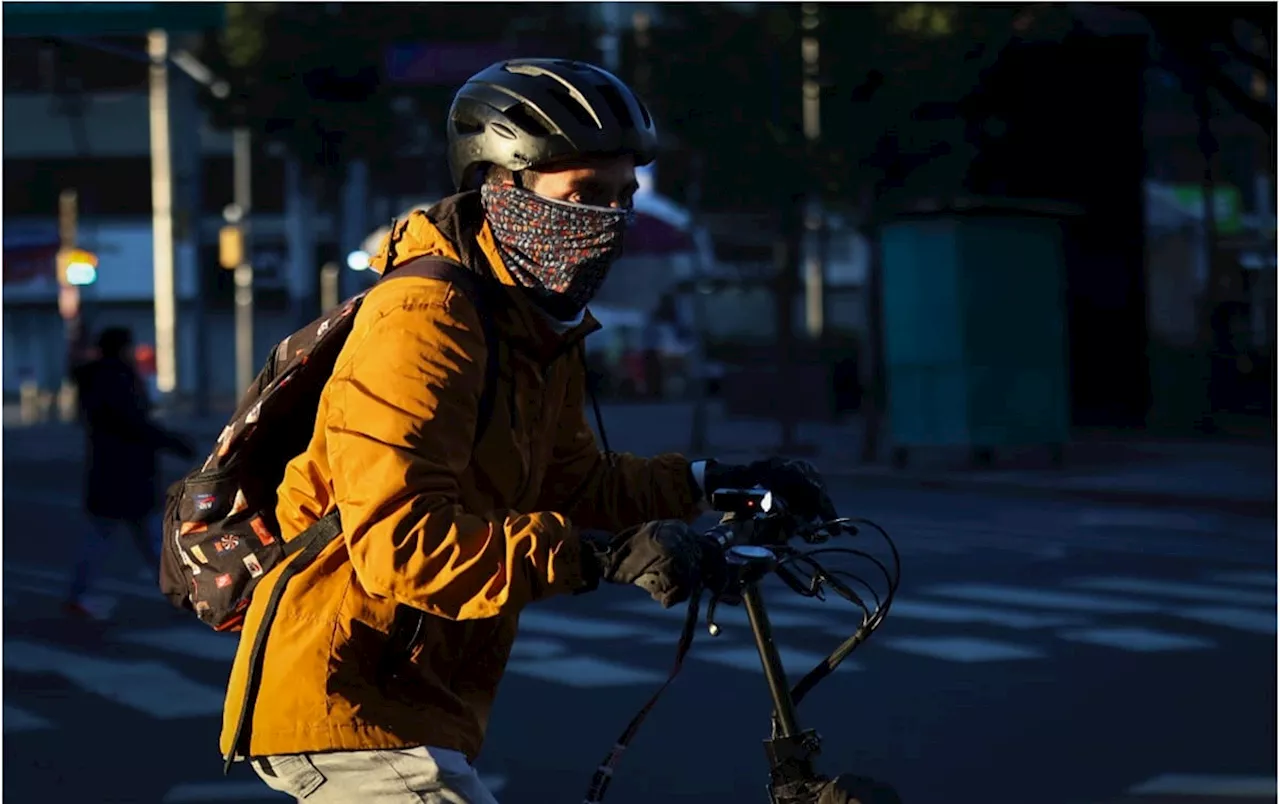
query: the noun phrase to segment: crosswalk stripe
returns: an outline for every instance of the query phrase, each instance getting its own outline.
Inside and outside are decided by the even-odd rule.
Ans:
[[[1248,798],[1275,798],[1277,794],[1277,782],[1275,777],[1223,776],[1176,774],[1163,774],[1131,787],[1127,793],[1134,795],[1216,796]]]
[[[35,731],[54,728],[54,724],[46,719],[6,702],[2,708],[2,717],[3,733]]]
[[[223,710],[224,690],[194,682],[164,664],[152,661],[122,661],[102,659],[23,640],[6,640],[3,655],[4,669],[20,672],[53,674],[62,676],[83,690],[160,719],[172,719],[215,715]]]
[[[585,639],[617,639],[626,637],[653,636],[658,634],[657,630],[614,620],[595,619],[572,616],[549,611],[536,611],[526,610],[520,614],[519,629],[523,632],[532,632]]]
[[[1099,628],[1093,629],[1058,632],[1058,636],[1069,641],[1080,642],[1135,652],[1156,652],[1160,651],[1205,649],[1216,647],[1213,641],[1199,637],[1168,633],[1139,628]]]
[[[1260,634],[1276,634],[1277,630],[1276,612],[1264,612],[1259,610],[1227,607],[1172,608],[1169,613],[1175,616],[1209,624]]]
[[[1162,607],[1149,603],[1118,598],[997,585],[969,584],[952,584],[931,587],[924,590],[928,594],[987,602],[1086,612],[1113,613],[1155,613],[1161,611]]]
[[[1229,572],[1210,575],[1209,579],[1218,583],[1230,583],[1272,587],[1274,589],[1277,584],[1277,574],[1273,572]]]
[[[758,651],[754,646],[743,646],[696,648],[688,655],[695,659],[753,673],[762,673],[762,666]],[[778,646],[778,653],[787,675],[796,677],[813,669],[817,664],[825,659],[826,655],[782,646]],[[836,672],[855,671],[862,668],[852,660],[847,660],[838,667]]]
[[[1081,624],[1088,621],[1080,617],[1020,612],[987,607],[934,603],[912,600],[899,600],[895,599],[889,611],[889,619],[903,618],[952,623],[990,624],[1019,630],[1060,627]]]
[[[518,636],[512,647],[510,658],[517,659],[542,659],[564,654],[569,652],[569,645],[563,641],[532,637]]]
[[[66,589],[40,585],[18,580],[5,580],[3,584],[5,591],[22,592],[48,598],[65,600],[67,596]],[[111,595],[87,594],[81,599],[81,603],[95,618],[104,619],[109,617],[119,603],[119,599]],[[6,605],[12,604],[6,599]]]
[[[162,598],[158,586],[146,586],[110,578],[102,578],[94,581],[94,588],[104,591],[151,600],[156,600]],[[16,573],[31,579],[49,581],[62,585],[68,584],[69,573],[17,564],[6,563],[4,569],[6,573]],[[6,585],[11,582],[6,580]]]
[[[495,794],[499,793],[505,788],[507,781],[505,777],[500,775],[484,774],[480,774],[480,778],[481,782],[489,792]]]
[[[1141,508],[1099,508],[1080,511],[1075,522],[1081,527],[1103,528],[1110,527],[1138,528],[1165,531],[1182,531],[1194,533],[1215,532],[1221,530],[1221,517],[1214,515],[1195,515],[1179,512],[1172,512]]]
[[[549,682],[582,688],[597,688],[634,685],[644,683],[657,683],[666,678],[664,674],[649,669],[630,666],[591,656],[579,655],[536,660],[516,660],[508,662],[507,671]]]
[[[208,629],[199,630],[193,627],[179,627],[129,631],[114,637],[122,641],[156,648],[163,652],[171,652],[202,659],[230,662],[234,659],[238,645],[238,640],[235,635],[215,632]]]
[[[774,601],[781,603],[784,599],[777,594],[768,599],[770,623],[777,628],[821,628],[834,626],[841,622],[848,623],[852,617],[855,629],[859,611],[847,603],[830,605],[829,610],[837,614],[839,618],[825,617],[811,609],[796,611],[773,606]],[[611,605],[612,610],[682,623],[688,613],[684,604],[665,609],[648,599]],[[742,606],[718,605],[715,614],[715,621],[725,629],[748,629],[750,624]],[[706,604],[704,600],[702,614],[705,620]]]
[[[888,647],[901,651],[954,662],[968,663],[1045,658],[1045,654],[1040,651],[1023,646],[972,637],[895,637],[884,640]]]
[[[1256,591],[1240,590],[1208,585],[1125,577],[1095,577],[1069,581],[1067,585],[1083,589],[1139,595],[1151,595],[1229,603],[1240,605],[1262,605],[1274,608],[1276,604],[1276,595]]]

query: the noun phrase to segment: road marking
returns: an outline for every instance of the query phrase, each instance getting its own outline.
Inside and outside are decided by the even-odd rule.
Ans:
[[[902,651],[949,661],[967,663],[1045,658],[1045,654],[1022,646],[971,637],[898,637],[885,640],[887,646]]]
[[[177,785],[169,790],[161,801],[165,804],[176,804],[188,802],[242,801],[283,801],[291,797],[272,790],[260,781],[233,782],[227,781],[187,783]]]
[[[546,611],[531,611],[527,610],[521,613],[519,620],[519,630],[523,632],[532,632],[550,634],[557,636],[586,639],[616,639],[631,637],[657,635],[653,629],[613,620],[590,619]]]
[[[689,655],[694,658],[740,670],[755,673],[763,673],[762,666],[758,651],[754,646],[695,648]],[[821,654],[779,646],[778,652],[785,671],[789,676],[807,673],[826,658],[826,654]],[[859,666],[851,660],[846,660],[837,668],[837,672],[859,670]]]
[[[1275,608],[1277,595],[1254,591],[1231,589],[1219,586],[1125,577],[1096,577],[1070,581],[1067,585],[1074,587],[1099,591],[1144,595],[1156,595],[1246,605],[1262,605]]]
[[[1081,527],[1122,527],[1164,530],[1178,530],[1186,532],[1216,532],[1221,530],[1221,519],[1216,516],[1200,516],[1183,513],[1169,512],[1138,508],[1131,509],[1099,508],[1083,510],[1077,517],[1077,525]]]
[[[1187,650],[1211,648],[1215,647],[1215,643],[1206,639],[1139,628],[1101,628],[1094,629],[1058,632],[1058,636],[1063,639],[1125,650],[1135,652],[1153,652],[1173,650]]]
[[[71,509],[81,509],[83,504],[79,494],[75,493],[51,493],[46,490],[26,489],[11,489],[4,492],[11,502],[17,502],[24,505],[32,505]]]
[[[1213,796],[1251,798],[1275,798],[1277,794],[1277,780],[1273,777],[1221,776],[1170,774],[1164,774],[1137,785],[1127,790],[1130,795],[1158,795]]]
[[[1277,584],[1277,574],[1273,572],[1231,572],[1211,575],[1210,580],[1221,583],[1234,583],[1261,586],[1268,586],[1275,588]]]
[[[145,586],[110,578],[101,578],[92,582],[95,589],[150,600],[162,599],[158,586]],[[6,572],[12,572],[38,580],[53,581],[60,585],[66,584],[69,577],[68,573],[16,564],[6,564],[4,568]]]
[[[95,620],[107,620],[120,602],[116,596],[106,595],[86,594],[81,600],[81,604]],[[58,589],[34,584],[19,580],[4,580],[3,585],[5,590],[17,591],[60,600],[65,600],[67,596],[65,589]]]
[[[222,711],[226,691],[191,681],[166,665],[153,661],[131,662],[101,659],[22,640],[7,640],[4,646],[3,663],[5,668],[18,672],[55,674],[65,678],[83,690],[160,719],[173,719],[215,715]]]
[[[1106,613],[1152,613],[1161,611],[1162,607],[1145,602],[1091,595],[1078,594],[996,585],[970,584],[954,584],[931,587],[923,590],[929,594],[988,602],[1084,612],[1088,611]]]
[[[952,623],[982,623],[1017,629],[1053,628],[1087,623],[1086,618],[1019,612],[986,607],[935,603],[895,599],[888,613],[889,618],[902,618]]]
[[[1209,624],[1262,634],[1276,634],[1276,611],[1266,612],[1260,610],[1225,607],[1201,607],[1197,608],[1169,610],[1171,615]]]
[[[2,709],[3,734],[51,729],[55,725],[48,720],[9,703],[4,703]]]
[[[588,656],[570,656],[538,660],[516,660],[508,663],[507,671],[549,682],[580,688],[596,688],[655,683],[665,680],[665,674],[644,668],[638,668]]]
[[[777,628],[815,628],[820,629],[837,626],[837,622],[829,617],[823,617],[812,613],[812,608],[805,606],[805,611],[789,611],[771,608],[769,614],[770,623]],[[612,605],[611,610],[682,622],[687,614],[687,607],[684,603],[666,610],[651,600],[640,600]],[[714,621],[723,627],[734,628],[749,628],[749,622],[744,609],[740,606],[717,605]],[[855,629],[861,612],[850,603],[841,599],[845,606],[844,619],[852,621]],[[773,603],[784,604],[789,600],[776,595],[768,600],[771,607]],[[701,617],[705,620],[706,604],[704,600]],[[811,602],[804,598],[795,595],[795,600]],[[838,610],[839,603],[829,608]]]
[[[510,657],[516,659],[543,659],[566,653],[570,650],[568,644],[558,640],[519,636],[513,644]]]
[[[202,659],[231,662],[235,657],[238,645],[237,635],[215,632],[209,629],[198,629],[191,627],[175,627],[126,632],[116,636],[118,640],[156,648],[163,652],[170,652]]]

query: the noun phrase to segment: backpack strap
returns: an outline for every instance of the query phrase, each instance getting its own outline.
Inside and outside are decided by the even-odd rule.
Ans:
[[[484,385],[479,402],[473,445],[473,450],[479,444],[491,420],[496,398],[500,363],[500,339],[493,313],[497,284],[460,263],[444,257],[426,256],[409,261],[385,273],[379,282],[402,277],[430,278],[450,283],[470,300],[479,317],[487,350]],[[225,758],[224,775],[228,773],[237,755],[248,755],[249,732],[261,677],[266,641],[287,582],[313,562],[324,548],[342,531],[339,513],[336,509],[283,545],[287,562],[268,599],[250,653],[245,695],[230,750]],[[398,633],[392,636],[393,641],[399,637]]]
[[[450,283],[466,296],[478,314],[488,353],[485,369],[484,385],[479,402],[473,447],[478,446],[490,422],[495,404],[500,364],[500,338],[492,310],[497,302],[496,283],[454,260],[439,256],[423,256],[395,267],[383,275],[380,282],[403,277],[429,278]]]
[[[268,599],[250,651],[245,693],[231,748],[224,760],[224,775],[228,774],[237,755],[247,755],[248,743],[247,727],[251,724],[261,678],[266,641],[277,612],[284,590],[291,579],[315,560],[326,545],[339,535],[341,527],[337,509],[319,520],[283,546],[286,563]]]

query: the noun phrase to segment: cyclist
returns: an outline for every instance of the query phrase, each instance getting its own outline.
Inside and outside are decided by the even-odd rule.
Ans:
[[[449,164],[460,193],[394,227],[372,265],[380,272],[430,254],[454,259],[500,283],[503,304],[493,316],[501,337],[501,371],[490,425],[472,452],[487,351],[477,309],[443,281],[411,276],[379,284],[367,297],[324,391],[310,448],[290,463],[278,493],[278,520],[288,540],[337,506],[345,533],[285,587],[275,622],[269,630],[249,738],[240,750],[269,787],[310,802],[494,802],[472,769],[524,605],[542,598],[592,590],[600,581],[641,586],[665,607],[681,602],[719,558],[686,523],[699,515],[704,489],[760,481],[815,510],[830,510],[820,483],[805,467],[778,460],[732,467],[671,454],[648,458],[601,454],[585,414],[586,375],[579,351],[583,337],[599,327],[586,308],[621,249],[636,189],[635,167],[652,161],[658,138],[649,111],[625,84],[597,66],[557,60],[516,60],[496,64],[470,78],[457,93],[448,115]],[[229,686],[221,749],[230,752],[248,675],[247,659],[274,576],[267,576],[249,608]]]

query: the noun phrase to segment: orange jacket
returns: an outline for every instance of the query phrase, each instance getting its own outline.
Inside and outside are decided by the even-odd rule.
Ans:
[[[528,602],[579,589],[583,583],[576,526],[616,530],[646,520],[695,517],[698,505],[685,458],[669,454],[646,460],[625,454],[605,462],[585,416],[585,375],[578,342],[600,326],[591,317],[565,334],[557,333],[517,287],[500,261],[474,192],[448,199],[428,215],[415,214],[397,228],[396,265],[423,255],[441,255],[490,269],[509,301],[493,310],[503,354],[493,418],[473,456],[472,443],[487,353],[477,312],[464,295],[441,281],[410,276],[379,284],[368,294],[322,395],[311,446],[289,464],[279,491],[277,515],[287,541],[337,506],[345,532],[288,583],[267,640],[248,753],[258,755],[430,745],[459,750],[474,759],[481,746],[492,701],[516,634],[519,611]],[[248,610],[229,684],[221,744],[227,754],[244,697],[249,652],[279,570],[263,578]],[[410,657],[410,669],[379,689],[373,677],[399,603],[427,613],[425,633]],[[472,221],[473,239],[458,236],[463,219]],[[373,268],[380,271],[386,262],[386,243]]]

